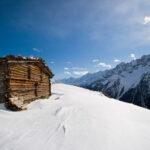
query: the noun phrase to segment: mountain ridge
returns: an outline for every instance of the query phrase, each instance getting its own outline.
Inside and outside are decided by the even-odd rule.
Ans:
[[[86,88],[92,90],[96,91],[100,91],[107,94],[109,96],[116,99],[127,102],[135,104],[139,106],[150,108],[150,84],[148,84],[150,79],[150,55],[145,55],[138,59],[134,60],[130,62],[126,63],[123,62],[119,64],[114,68],[109,70],[101,71],[92,74],[92,73],[87,74],[79,78],[73,78],[60,80],[59,82],[67,84],[74,85]]]

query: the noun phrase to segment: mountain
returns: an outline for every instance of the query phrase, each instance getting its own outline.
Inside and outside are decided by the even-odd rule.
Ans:
[[[134,60],[129,63],[121,63],[114,68],[110,70],[102,71],[95,73],[86,75],[76,79],[74,78],[66,79],[60,81],[63,83],[79,86],[93,90],[98,91],[100,91],[104,93],[110,97],[123,101],[135,104],[139,106],[146,107],[150,109],[150,55],[145,55],[138,59]]]
[[[4,109],[0,103],[0,150],[149,150],[150,146],[150,111],[146,109],[132,105],[106,97],[101,92],[96,92],[81,88],[69,85],[57,84],[52,84],[52,95],[49,99],[41,100],[37,100],[28,105],[28,110],[19,112],[12,112]]]

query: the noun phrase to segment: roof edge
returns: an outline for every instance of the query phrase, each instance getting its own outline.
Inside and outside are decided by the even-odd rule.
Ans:
[[[0,62],[2,62],[6,61],[10,63],[16,63],[14,62],[19,63],[19,62],[26,63],[24,62],[31,63],[36,63],[42,70],[48,74],[51,79],[54,75],[47,65],[46,65],[44,60],[40,57],[23,57],[20,55],[16,56],[12,55],[8,55],[4,57],[0,57]]]

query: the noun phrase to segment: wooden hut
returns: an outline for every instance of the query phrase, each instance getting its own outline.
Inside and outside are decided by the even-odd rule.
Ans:
[[[11,55],[4,57],[0,57],[0,102],[5,104],[6,107],[12,110],[21,110],[26,109],[26,105],[30,102],[37,99],[42,98],[48,98],[51,94],[51,84],[50,79],[54,76],[50,69],[45,65],[44,61],[40,58],[36,58],[24,57],[20,56],[16,57],[12,55]]]

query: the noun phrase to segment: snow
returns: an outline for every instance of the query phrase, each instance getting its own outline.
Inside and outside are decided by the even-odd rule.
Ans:
[[[128,90],[131,88],[133,88],[137,86],[137,85],[140,81],[140,78],[141,80],[143,74],[149,71],[150,67],[148,66],[141,67],[143,66],[141,66],[137,69],[132,71],[132,73],[128,73],[130,74],[124,72],[122,73],[125,77],[120,78],[121,80],[120,79],[121,84],[124,88],[125,89],[123,93],[122,94],[122,95]]]
[[[109,70],[101,71],[94,73],[89,73],[79,78],[74,78],[64,79],[56,81],[58,83],[63,83],[67,84],[80,86],[82,87],[86,87],[90,89],[101,91],[108,94],[117,99],[122,99],[127,92],[134,88],[135,89],[136,89],[142,79],[145,75],[145,73],[149,73],[150,71],[150,55],[147,55],[143,56],[139,59],[134,60],[128,63],[120,62],[122,63],[118,64],[115,68]],[[109,92],[111,88],[111,95]]]
[[[49,99],[43,100],[38,100],[33,102],[28,106],[28,110],[20,112],[12,112],[4,109],[3,105],[0,105],[0,150],[149,150],[150,144],[150,111],[146,109],[105,97],[102,93],[96,92],[91,91],[81,88],[69,85],[59,84],[52,84],[52,95]]]
[[[139,67],[134,70],[133,69],[130,73],[125,71],[124,71],[120,74],[119,75],[117,74],[118,75],[115,74],[110,77],[109,80],[110,83],[108,84],[108,88],[111,87],[112,87],[113,83],[118,79],[120,79],[120,83],[119,88],[120,90],[118,91],[118,95],[117,97],[118,99],[122,97],[129,89],[134,88],[138,85],[141,80],[142,77],[144,73],[149,72],[150,68],[149,66],[139,66]],[[122,92],[121,96],[120,93],[122,89],[123,88],[124,88],[124,92]],[[106,83],[104,82],[102,83],[106,84],[107,82]],[[106,82],[108,80],[107,78]]]

